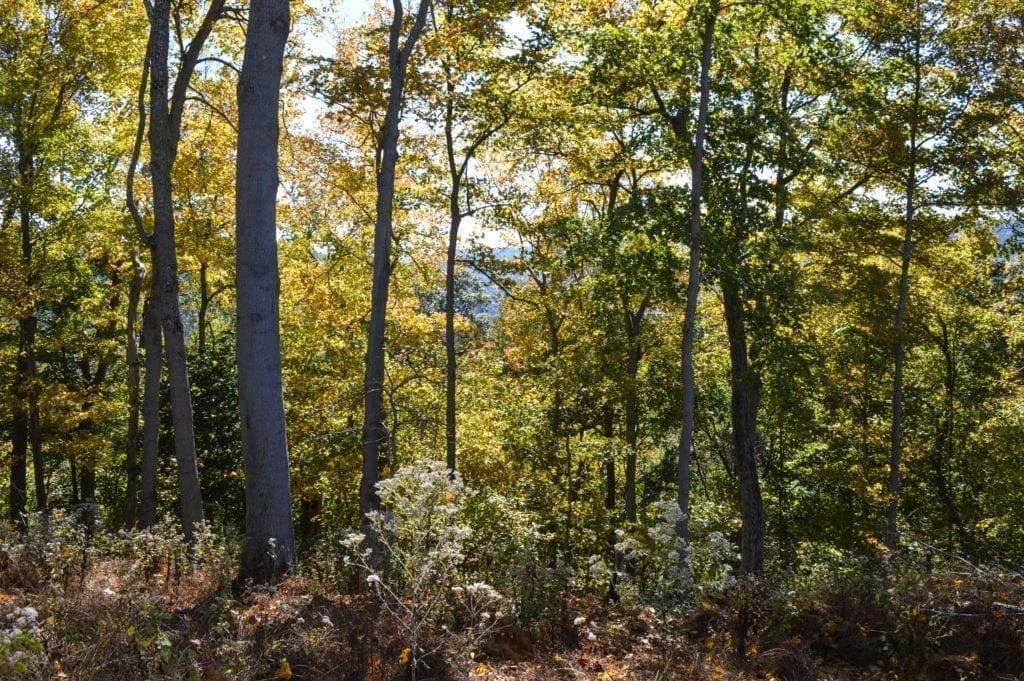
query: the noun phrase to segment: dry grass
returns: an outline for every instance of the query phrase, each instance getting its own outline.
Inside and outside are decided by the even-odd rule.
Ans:
[[[471,651],[457,635],[418,672],[418,681],[433,679],[545,681],[566,680],[627,681],[776,679],[780,681],[879,679],[1024,679],[1024,585],[1018,576],[931,574],[900,582],[893,594],[879,593],[864,585],[837,585],[787,602],[769,593],[758,606],[742,663],[734,651],[735,618],[728,593],[706,601],[695,610],[675,616],[647,608],[609,607],[593,597],[572,598],[565,610],[574,621],[541,623],[532,637],[510,625]],[[42,649],[28,654],[21,678],[92,680],[156,679],[267,680],[276,678],[399,681],[410,677],[397,627],[369,596],[332,592],[302,577],[291,578],[274,587],[234,593],[224,565],[214,562],[204,568],[184,568],[170,562],[143,564],[129,557],[110,557],[87,564],[84,573],[47,580],[25,566],[11,566],[0,577],[0,623],[16,608],[36,608]],[[787,615],[773,618],[773,611],[785,607]],[[0,677],[14,672],[0,666]]]

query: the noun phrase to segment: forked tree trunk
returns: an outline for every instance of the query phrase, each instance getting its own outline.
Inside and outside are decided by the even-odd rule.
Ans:
[[[420,0],[414,23],[403,45],[401,39],[404,10],[401,0],[393,0],[393,15],[389,35],[389,78],[390,88],[380,147],[381,161],[377,179],[377,194],[372,279],[371,305],[364,378],[364,421],[362,429],[362,472],[359,491],[361,526],[375,564],[382,559],[379,543],[374,535],[369,514],[379,510],[380,502],[376,488],[379,477],[379,452],[387,446],[388,434],[384,419],[383,395],[385,327],[391,268],[391,250],[395,171],[397,166],[399,131],[405,79],[409,60],[427,18],[429,0]]]
[[[185,48],[172,88],[168,67],[172,2],[168,0],[154,0],[149,8],[150,31],[147,52],[150,79],[149,98],[150,107],[149,126],[150,162],[154,224],[151,239],[139,228],[152,253],[153,272],[149,303],[162,331],[170,390],[173,430],[181,503],[183,529],[187,540],[192,541],[196,525],[204,519],[198,472],[184,332],[180,311],[178,267],[175,238],[172,174],[180,139],[183,112],[191,78],[203,47],[224,7],[224,0],[212,0],[195,34]],[[141,221],[133,214],[138,228]]]
[[[245,478],[245,536],[239,578],[265,582],[294,570],[296,562],[283,394],[279,318],[279,286],[276,226],[276,202],[278,183],[279,100],[284,50],[290,23],[289,0],[251,0],[243,65],[238,86],[238,138],[236,195],[237,238],[236,255],[238,391]]]

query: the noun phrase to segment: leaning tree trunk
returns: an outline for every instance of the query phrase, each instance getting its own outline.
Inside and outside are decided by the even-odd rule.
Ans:
[[[155,231],[156,249],[162,252],[156,259],[155,268],[158,285],[162,287],[161,326],[163,333],[171,407],[172,424],[181,503],[182,523],[186,539],[191,543],[196,525],[203,522],[203,504],[200,488],[191,399],[183,325],[181,319],[176,255],[173,240],[173,224]],[[154,172],[154,196],[157,183]]]
[[[703,161],[710,93],[710,72],[714,30],[719,7],[718,0],[712,0],[706,17],[702,45],[699,103],[691,163],[691,178],[689,232],[689,255],[687,297],[684,319],[681,359],[683,384],[683,417],[678,454],[677,501],[681,516],[676,529],[678,537],[684,542],[689,543],[690,481],[690,460],[693,439],[696,391],[693,361],[693,351],[695,338],[697,305],[701,282],[700,264],[702,239],[701,222],[701,212],[703,200]],[[684,125],[676,125],[676,135],[685,130]]]
[[[428,0],[420,0],[414,23],[403,46],[400,41],[404,11],[401,0],[394,0],[392,21],[389,34],[389,74],[390,88],[382,135],[380,168],[378,173],[370,320],[369,325],[364,378],[364,421],[362,431],[362,471],[359,494],[361,527],[376,564],[381,558],[380,547],[370,521],[370,514],[379,510],[380,502],[376,488],[379,477],[379,451],[387,445],[388,435],[384,420],[383,396],[385,327],[391,268],[391,247],[395,173],[398,157],[399,130],[405,78],[410,57],[425,23],[430,4]]]
[[[289,30],[290,12],[288,0],[255,0],[251,1],[243,64],[237,90],[238,106],[238,136],[236,198],[237,235],[236,256],[238,392],[245,477],[245,537],[239,578],[265,582],[294,570],[296,559],[292,516],[288,452],[283,399],[279,307],[280,291],[276,234],[276,202],[278,179],[279,98],[285,45]]]

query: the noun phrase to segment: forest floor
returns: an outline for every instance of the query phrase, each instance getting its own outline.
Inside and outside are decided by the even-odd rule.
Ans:
[[[598,596],[566,597],[560,616],[538,625],[530,632],[512,625],[494,627],[486,638],[474,642],[456,627],[428,633],[423,646],[437,649],[420,664],[414,681],[449,679],[505,681],[592,680],[767,680],[1024,679],[1024,581],[1019,575],[934,572],[879,581],[863,577],[833,581],[812,593],[797,594],[764,587],[707,595],[698,607],[672,615],[647,606],[606,605]],[[55,555],[46,574],[32,563],[16,564],[0,550],[0,678],[53,679],[332,679],[358,681],[411,681],[408,641],[401,625],[370,594],[352,595],[306,577],[291,577],[275,587],[233,591],[227,564],[211,561],[204,566],[179,568],[185,561],[151,558],[94,558]]]

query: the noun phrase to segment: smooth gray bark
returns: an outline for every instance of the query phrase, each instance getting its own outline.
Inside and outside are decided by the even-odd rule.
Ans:
[[[920,27],[915,27],[913,38],[913,91],[910,115],[909,152],[905,186],[904,236],[901,254],[901,268],[894,328],[894,371],[892,401],[892,418],[889,465],[889,495],[886,530],[886,547],[893,551],[898,545],[898,511],[901,486],[901,465],[904,369],[906,352],[904,339],[906,312],[909,294],[909,275],[913,253],[917,182],[918,133],[922,79],[921,46],[922,41]]]
[[[238,136],[236,193],[236,257],[238,390],[245,478],[246,520],[240,578],[265,582],[292,571],[296,563],[282,382],[276,208],[278,177],[279,102],[284,50],[290,23],[289,0],[251,0],[242,72],[238,84]]]
[[[198,472],[184,330],[181,318],[173,199],[172,174],[180,140],[182,119],[189,84],[201,51],[224,7],[224,0],[212,0],[195,34],[185,49],[172,88],[168,68],[171,10],[171,0],[155,0],[149,8],[150,32],[147,52],[150,76],[149,117],[150,170],[152,179],[154,224],[152,236],[146,241],[151,250],[153,272],[149,303],[161,326],[170,391],[172,419],[184,534],[189,541],[193,539],[195,525],[204,519]]]
[[[391,268],[391,248],[395,174],[398,158],[399,131],[405,79],[409,60],[425,24],[430,0],[421,0],[413,24],[403,44],[401,38],[404,9],[401,0],[393,0],[393,15],[389,33],[389,78],[390,88],[385,116],[380,153],[381,162],[377,178],[377,194],[372,279],[371,305],[364,378],[364,420],[362,430],[362,472],[359,492],[361,527],[376,561],[380,559],[380,551],[369,520],[369,514],[379,510],[380,501],[375,488],[379,478],[379,451],[387,446],[388,434],[384,419],[383,399],[385,327]]]
[[[718,0],[712,0],[705,20],[699,81],[700,90],[697,121],[694,133],[692,156],[690,164],[691,172],[689,235],[689,254],[687,296],[684,318],[681,356],[683,387],[683,417],[678,454],[677,503],[682,514],[677,526],[677,534],[682,541],[689,543],[690,483],[690,461],[693,439],[696,391],[693,361],[697,307],[701,281],[701,248],[702,242],[701,213],[703,201],[703,161],[710,93],[710,71],[714,30],[719,8]],[[677,135],[685,137],[685,122],[680,122],[673,126]],[[683,121],[677,116],[675,121]]]
[[[199,487],[183,331],[178,296],[179,288],[171,175],[176,154],[178,131],[172,129],[169,111],[163,103],[167,101],[168,75],[169,1],[158,0],[154,3],[151,15],[151,73],[149,138],[151,158],[150,162],[154,225],[151,244],[152,274],[149,304],[161,327],[170,389],[175,455],[177,464],[183,529],[187,539],[193,536],[195,523],[202,521],[202,502]]]

